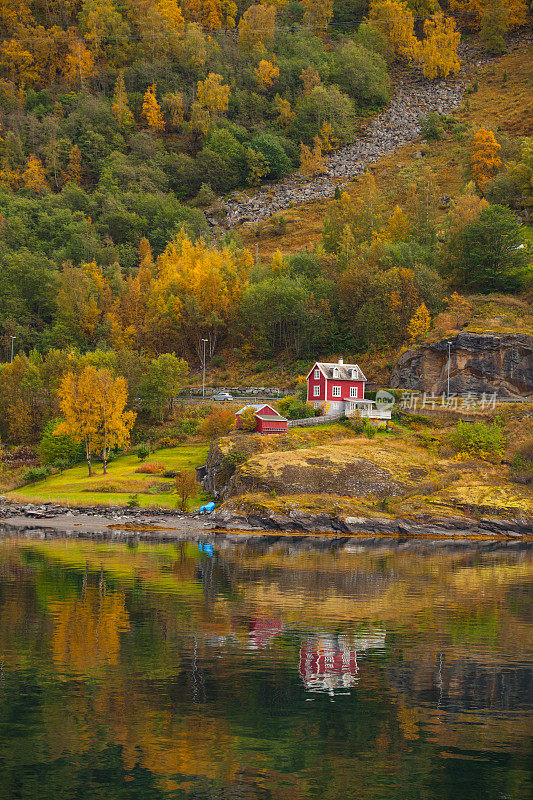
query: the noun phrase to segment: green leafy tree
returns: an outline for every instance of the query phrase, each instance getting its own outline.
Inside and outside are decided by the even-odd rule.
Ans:
[[[166,411],[171,412],[173,407],[173,402],[182,386],[189,369],[187,362],[170,353],[165,353],[152,360],[140,388],[140,395],[148,407],[159,412],[161,421],[163,420]]]
[[[497,205],[485,207],[476,220],[465,226],[463,230],[457,235],[455,252],[451,254],[450,272],[454,284],[485,293],[494,292],[513,292],[519,290],[524,284],[527,274],[531,272],[528,262],[527,252],[522,239],[521,228],[514,213],[510,209]]]

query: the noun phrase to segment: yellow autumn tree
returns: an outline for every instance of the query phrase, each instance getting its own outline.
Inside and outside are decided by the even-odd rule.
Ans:
[[[428,78],[446,77],[451,73],[457,73],[461,67],[458,55],[458,48],[460,40],[460,33],[455,26],[455,20],[451,17],[446,17],[441,13],[436,13],[424,22],[424,37],[418,48],[418,59],[421,64],[423,75]]]
[[[123,128],[130,128],[134,121],[133,115],[129,107],[124,78],[124,73],[122,69],[118,75],[114,90],[112,101],[112,111],[114,116]]]
[[[31,155],[27,162],[25,171],[22,174],[22,179],[24,187],[36,193],[41,193],[49,191],[50,189],[41,160],[36,155]]]
[[[304,175],[314,177],[321,173],[324,165],[324,160],[320,143],[315,136],[313,150],[302,142],[300,142],[300,172]]]
[[[308,26],[315,32],[321,35],[325,35],[329,23],[333,15],[333,0],[300,0],[304,10],[303,20],[304,24]]]
[[[497,141],[491,130],[481,127],[474,136],[471,155],[471,163],[472,173],[479,190],[482,191],[488,181],[495,177],[502,165],[502,161],[498,154],[501,149],[501,145]]]
[[[154,131],[163,131],[165,127],[162,111],[156,97],[156,89],[157,85],[155,82],[147,88],[143,100],[142,112],[150,129]]]
[[[280,72],[278,67],[271,62],[264,59],[261,59],[258,66],[254,71],[261,88],[266,89],[271,87],[279,78]]]
[[[301,82],[302,80],[304,94],[306,95],[310,94],[313,89],[321,83],[321,79],[319,73],[313,66],[309,66],[302,70],[300,77]]]
[[[68,371],[61,382],[59,394],[60,406],[63,418],[55,430],[55,435],[67,434],[84,445],[89,476],[92,475],[92,457],[97,450],[102,458],[104,474],[106,473],[109,454],[113,447],[125,445],[129,439],[131,429],[135,420],[135,413],[126,410],[127,396],[127,384],[122,376],[116,377],[107,369],[87,365],[80,373]]]
[[[253,258],[247,250],[228,245],[221,248],[213,248],[200,239],[193,243],[183,231],[167,245],[157,260],[157,274],[152,287],[152,304],[158,315],[155,322],[169,338],[169,345],[179,343],[202,356],[201,339],[208,339],[207,354],[212,357],[220,337],[236,314],[244,291],[247,286]]]
[[[69,155],[69,160],[66,174],[67,180],[72,181],[79,184],[81,182],[82,174],[82,158],[81,151],[77,144],[71,148]]]
[[[455,292],[448,298],[445,298],[446,309],[446,313],[455,317],[455,327],[458,328],[472,317],[473,305],[464,297]]]
[[[295,117],[295,112],[292,111],[290,101],[282,97],[277,93],[274,98],[274,109],[278,112],[277,123],[285,128],[291,124]]]
[[[197,88],[197,99],[200,106],[206,109],[211,117],[215,117],[227,111],[229,101],[230,91],[229,85],[223,84],[223,79],[221,75],[210,72],[204,81],[198,81]]]
[[[378,233],[377,238],[381,241],[397,242],[402,241],[406,241],[409,237],[411,230],[411,225],[402,208],[397,204],[385,224]]]
[[[276,17],[276,9],[275,5],[262,4],[253,4],[247,9],[242,16],[238,28],[238,41],[240,46],[246,50],[251,50],[258,45],[265,49],[272,43],[274,36]]]
[[[87,48],[83,40],[78,37],[71,37],[69,41],[68,50],[64,66],[64,74],[67,80],[72,87],[76,87],[83,92],[86,88],[87,82],[95,73],[95,60],[93,54]]]
[[[180,92],[175,92],[173,93],[168,93],[164,96],[163,100],[169,111],[171,125],[176,128],[181,127],[184,119],[184,95]]]
[[[410,338],[414,340],[422,337],[429,331],[431,324],[431,318],[428,309],[423,301],[417,308],[407,327],[407,332]]]
[[[392,58],[412,58],[416,53],[418,44],[414,32],[414,15],[403,0],[371,0],[369,14],[369,23],[378,30],[388,45]]]
[[[328,122],[324,120],[319,131],[318,138],[320,142],[322,152],[329,152],[336,146],[337,142],[333,129],[332,125]]]

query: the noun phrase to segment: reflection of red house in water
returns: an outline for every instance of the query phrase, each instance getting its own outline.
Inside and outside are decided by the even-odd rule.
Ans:
[[[300,661],[299,670],[306,688],[310,690],[332,692],[336,689],[348,688],[354,685],[357,679],[358,669],[356,655],[356,651],[348,647],[344,637],[332,635],[321,635],[309,639],[300,649]]]
[[[268,646],[273,638],[282,632],[283,626],[281,618],[272,618],[255,615],[250,621],[250,630],[249,634],[250,640],[250,647],[253,649],[263,649]]]
[[[334,690],[350,688],[356,684],[358,675],[357,651],[383,647],[385,642],[385,631],[376,631],[363,636],[349,637],[331,634],[318,634],[310,636],[300,649],[300,657],[299,670],[306,688],[311,691],[322,692],[326,691],[333,695]]]

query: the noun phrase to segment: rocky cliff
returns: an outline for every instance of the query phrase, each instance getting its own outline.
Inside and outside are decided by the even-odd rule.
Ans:
[[[448,342],[451,342],[450,355],[450,393],[459,394],[468,392],[479,393],[490,393],[497,392],[498,396],[516,396],[533,397],[533,336],[525,334],[498,334],[490,332],[479,334],[461,332],[457,336],[403,352],[391,376],[391,387],[429,392],[439,395],[447,391]]]

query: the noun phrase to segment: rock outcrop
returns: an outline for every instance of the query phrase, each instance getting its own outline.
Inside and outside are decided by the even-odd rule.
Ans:
[[[489,332],[481,334],[463,332],[454,337],[404,352],[400,357],[391,377],[390,384],[392,388],[413,390],[435,394],[447,393],[448,355],[448,342],[451,342],[450,355],[450,393],[456,394],[473,393],[495,393],[503,397],[516,396],[533,397],[533,337],[525,334],[500,334]]]

